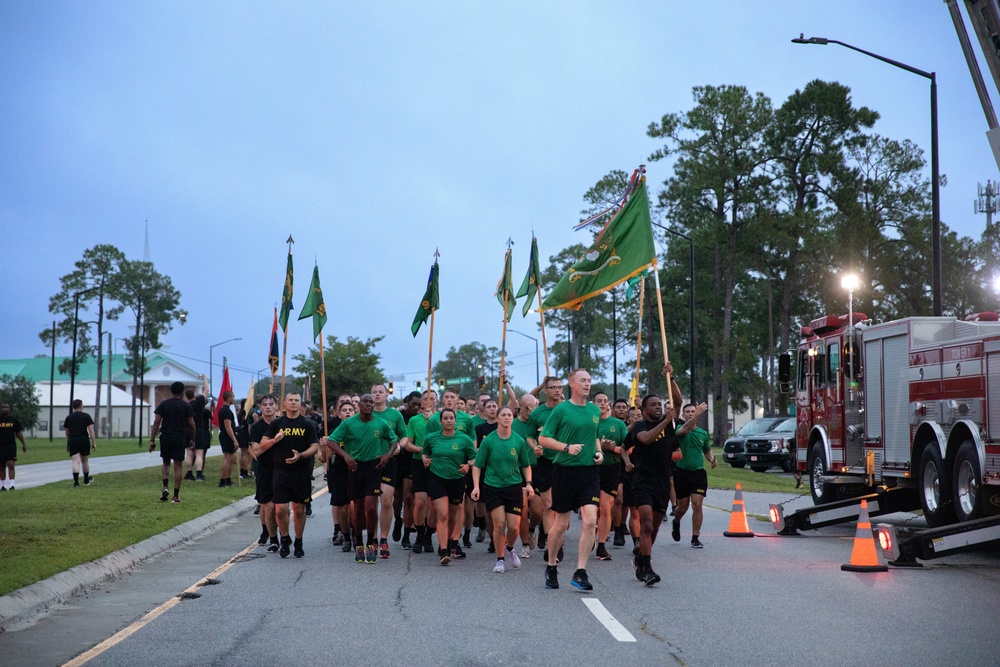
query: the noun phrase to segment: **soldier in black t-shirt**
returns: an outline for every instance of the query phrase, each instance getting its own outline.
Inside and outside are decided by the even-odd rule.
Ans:
[[[195,395],[195,390],[191,388],[185,389],[185,398],[191,406],[194,414],[195,425],[194,446],[187,450],[185,480],[194,481],[205,481],[203,472],[205,453],[209,446],[211,437],[210,426],[210,413],[207,421],[205,417],[205,411],[207,404],[207,397],[209,393],[208,381],[205,375],[201,373],[202,385],[201,393]]]
[[[640,538],[633,563],[636,569],[635,578],[650,586],[660,581],[660,577],[651,568],[651,550],[666,512],[670,497],[670,475],[671,461],[675,452],[679,454],[680,450],[675,431],[674,420],[676,415],[673,409],[664,407],[658,396],[650,395],[643,398],[642,407],[643,420],[635,423],[628,436],[628,442],[633,448],[630,456],[634,467],[631,496],[633,506],[637,508],[640,519]]]
[[[305,504],[311,501],[312,481],[312,458],[318,453],[320,445],[315,423],[300,413],[301,399],[299,394],[288,393],[284,401],[284,416],[276,419],[270,424],[267,434],[260,442],[260,451],[265,452],[272,450],[274,468],[273,481],[273,499],[278,530],[281,534],[279,554],[283,558],[289,556],[292,540],[289,535],[289,512],[288,503],[291,502],[295,529],[294,556],[303,557],[302,538],[306,521]]]
[[[235,431],[236,421],[231,407],[235,401],[235,394],[231,391],[227,391],[222,394],[222,404],[218,412],[219,438],[224,457],[221,469],[219,487],[225,487],[232,486],[231,473],[237,446],[237,439]]]
[[[270,541],[268,552],[277,552],[279,548],[273,498],[273,449],[261,452],[260,445],[276,415],[278,401],[274,395],[269,394],[260,398],[259,404],[261,412],[261,418],[250,426],[249,433],[251,455],[257,460],[257,469],[255,477],[256,491],[255,497],[260,507],[260,516],[262,532],[257,544],[262,545]]]
[[[183,462],[186,457],[187,444],[193,440],[195,429],[193,411],[190,404],[183,400],[184,384],[178,381],[170,385],[172,397],[161,402],[155,411],[155,417],[151,431],[149,451],[154,451],[156,444],[156,435],[160,431],[160,453],[162,461],[161,472],[163,487],[160,500],[166,502],[169,497],[168,481],[171,460],[174,468],[174,493],[172,502],[180,503],[179,492],[182,480]]]
[[[67,450],[72,458],[72,466],[74,487],[80,487],[79,475],[82,466],[84,477],[84,485],[89,486],[92,481],[89,466],[89,456],[92,450],[96,452],[96,437],[93,418],[87,413],[83,411],[83,400],[75,399],[72,404],[73,411],[64,421],[64,429],[67,440]]]
[[[0,407],[0,491],[7,491],[6,482],[9,476],[11,490],[14,490],[15,464],[17,457],[16,440],[20,440],[22,447],[22,453],[26,453],[26,444],[22,433],[23,427],[19,420],[11,414],[9,404],[3,403]]]

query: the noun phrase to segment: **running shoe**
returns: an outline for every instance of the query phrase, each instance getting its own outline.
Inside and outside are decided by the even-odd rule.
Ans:
[[[277,536],[273,536],[275,537],[270,537],[270,543],[266,551],[269,553],[276,553],[279,549],[279,545]]]
[[[431,531],[430,531],[429,526],[424,537],[423,550],[426,553],[433,553],[434,551]]]
[[[308,516],[312,516],[313,512],[312,508],[312,504],[311,502],[307,502],[306,504],[305,502],[305,514],[308,518]]]
[[[675,542],[679,542],[681,538],[680,526],[680,522],[675,520],[676,521],[672,521],[672,529],[671,534],[672,538]]]
[[[480,527],[477,532],[475,540],[478,543],[484,542],[486,535],[486,531],[485,527]]]
[[[294,551],[293,553],[296,558],[300,558],[304,556],[303,543],[301,539],[296,539],[294,542]]]
[[[291,550],[292,540],[289,536],[281,536],[280,541],[280,548],[278,552],[280,557],[285,558],[289,555]]]
[[[562,546],[561,546],[557,554],[557,563],[561,563],[564,557],[564,550]]]
[[[92,475],[89,479],[84,482],[84,486],[90,486],[94,481],[95,477],[93,476]]]
[[[174,496],[171,500],[172,503],[181,503],[181,499],[177,496]]]
[[[260,506],[258,505],[259,506],[255,507],[253,514],[259,516],[260,512]]]
[[[691,540],[691,547],[696,548],[700,549],[704,546],[700,541],[698,536],[693,536]]]
[[[401,518],[396,517],[392,533],[392,538],[394,542],[400,542],[401,537],[402,533],[402,522]]]
[[[410,540],[409,536],[404,535],[401,541],[400,545],[403,550],[412,550],[413,546]]]
[[[650,568],[646,570],[643,575],[643,581],[646,586],[652,586],[657,583],[661,582],[661,577],[657,574]]]
[[[524,545],[519,558],[526,559],[531,557],[531,549],[529,545]]]
[[[593,586],[589,581],[586,570],[578,568],[571,579],[571,584],[578,589],[585,591],[589,591],[593,590]]]
[[[465,559],[467,556],[460,545],[456,544],[451,550],[451,559]]]
[[[639,554],[635,554],[632,561],[633,567],[635,571],[635,577],[637,581],[643,582],[645,579],[645,572],[642,566],[641,562],[641,558]]]
[[[202,472],[197,472],[195,481],[198,482],[202,482],[206,481],[206,479],[203,474]]]
[[[534,532],[529,533],[529,544],[526,546],[532,550],[536,548],[538,544]]]
[[[218,486],[220,488],[224,488],[227,486],[226,481],[225,479],[220,479]]]
[[[387,542],[381,542],[379,549],[379,558],[384,559],[390,559],[390,554],[388,544]]]
[[[611,555],[607,552],[606,547],[602,544],[598,544],[596,554],[596,559],[602,561],[608,561],[612,560]]]
[[[189,470],[185,475],[184,478],[185,481],[195,481],[195,478],[193,472]]]
[[[546,549],[547,541],[547,536],[544,532],[540,532],[536,542],[536,547],[540,549]]]
[[[367,545],[365,548],[365,562],[368,564],[372,564],[376,563],[377,556],[376,549],[375,545]]]
[[[613,542],[613,546],[618,547],[625,547],[625,537],[624,533],[620,530],[616,530]]]
[[[267,544],[269,537],[268,531],[265,527],[258,539],[258,545],[263,545]]]
[[[167,502],[169,499],[169,489],[165,487],[162,491],[161,494],[160,501],[163,502]]]
[[[332,544],[335,546],[339,546],[343,545],[344,541],[344,534],[339,530],[334,533],[332,540]]]
[[[505,572],[505,561],[501,559],[498,559],[492,571],[495,573],[501,574]]]
[[[557,566],[546,566],[545,573],[545,589],[559,589]]]
[[[513,549],[508,548],[505,552],[505,558],[509,560],[513,568],[516,569],[520,568],[521,564],[520,559],[517,554]]]
[[[450,563],[451,557],[450,559],[449,553],[447,549],[439,549],[438,554],[440,557],[440,563],[442,566],[446,566]]]
[[[467,549],[471,549],[472,548],[472,544],[468,537],[464,537],[462,541],[462,546]]]
[[[341,553],[348,553],[352,551],[354,546],[352,539],[348,536],[345,537],[343,544],[341,547]]]
[[[492,538],[491,537],[490,543],[487,549],[487,552],[492,554],[496,553],[496,550],[494,542]]]
[[[412,548],[412,552],[415,554],[419,554],[423,553],[424,549],[424,545],[422,540],[419,535],[414,542]]]
[[[355,553],[355,559],[356,563],[365,563],[366,561],[365,548],[362,546],[357,546]]]

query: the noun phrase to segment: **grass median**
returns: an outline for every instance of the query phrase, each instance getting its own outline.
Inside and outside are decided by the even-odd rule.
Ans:
[[[795,479],[789,474],[782,473],[779,468],[774,468],[762,473],[754,472],[748,468],[735,468],[723,462],[721,456],[717,455],[719,463],[713,471],[709,463],[705,461],[705,466],[708,476],[709,487],[715,489],[734,490],[738,481],[743,491],[754,492],[785,492],[797,494],[808,493],[808,489],[806,485],[807,479],[803,479],[803,487],[795,489]]]
[[[18,464],[23,465],[56,461],[70,461],[65,437],[57,437],[51,442],[46,438],[26,438],[27,452],[22,452],[20,443],[17,443]],[[138,438],[120,439],[98,439],[96,451],[91,454],[91,458],[148,452],[148,436],[140,447]]]
[[[181,488],[182,503],[160,502],[161,481],[159,467],[97,475],[91,487],[73,487],[70,481],[0,493],[0,523],[3,527],[4,538],[0,543],[0,596],[78,565],[104,556],[230,504],[254,493],[254,480],[243,480],[243,485],[224,488],[217,487],[222,457],[206,459],[205,474],[212,481],[198,482],[185,481]],[[129,442],[138,451],[134,441]]]

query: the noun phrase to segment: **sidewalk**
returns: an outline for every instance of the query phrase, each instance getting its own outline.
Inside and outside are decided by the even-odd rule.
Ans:
[[[26,489],[52,483],[72,480],[72,462],[67,458],[66,460],[17,466],[16,470],[15,489]],[[91,474],[98,477],[103,473],[118,472],[160,466],[162,462],[158,451],[102,457],[93,457],[89,459]],[[222,455],[220,447],[214,447],[207,452],[208,457]]]

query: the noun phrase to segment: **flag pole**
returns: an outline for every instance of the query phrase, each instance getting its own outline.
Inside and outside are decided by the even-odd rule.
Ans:
[[[424,406],[429,410],[431,405],[430,398],[432,387],[432,357],[435,315],[436,309],[432,307],[430,315],[429,343],[428,358],[427,395],[427,399]]]
[[[545,325],[544,314],[542,310],[542,300],[541,289],[536,290],[539,306],[540,323],[541,329],[542,343],[546,369],[546,377],[551,376],[545,331]]]
[[[328,435],[328,414],[327,397],[325,371],[325,361],[323,343],[323,334],[321,328],[319,335],[319,350],[321,373],[321,393],[323,408],[323,435]]]
[[[641,366],[641,350],[642,330],[644,297],[645,279],[645,275],[643,275],[640,281],[640,293],[638,319],[637,351],[636,368],[632,384],[632,394],[630,398],[633,404],[629,406],[634,407],[634,400],[638,393],[638,382]]]
[[[509,290],[505,288],[504,293],[504,302],[503,321],[502,340],[500,364],[500,385],[498,391],[498,409],[503,406],[504,388],[504,377],[506,349],[507,317],[507,311],[509,300]]]
[[[656,291],[657,301],[661,338],[661,343],[663,348],[664,362],[664,369],[669,363],[669,358],[665,332],[665,328],[661,292],[658,270],[654,261],[653,268]],[[672,392],[672,380],[671,373],[665,371],[665,375],[667,384],[667,391],[669,399],[669,405],[671,409],[675,409]]]
[[[282,352],[281,375],[281,390],[279,400],[279,413],[283,413],[283,404],[285,393],[285,377],[286,367],[287,345],[288,332],[286,319],[286,325],[283,329],[283,345]],[[290,257],[292,250],[292,243],[294,243],[291,234],[287,240],[288,246],[288,254]]]

